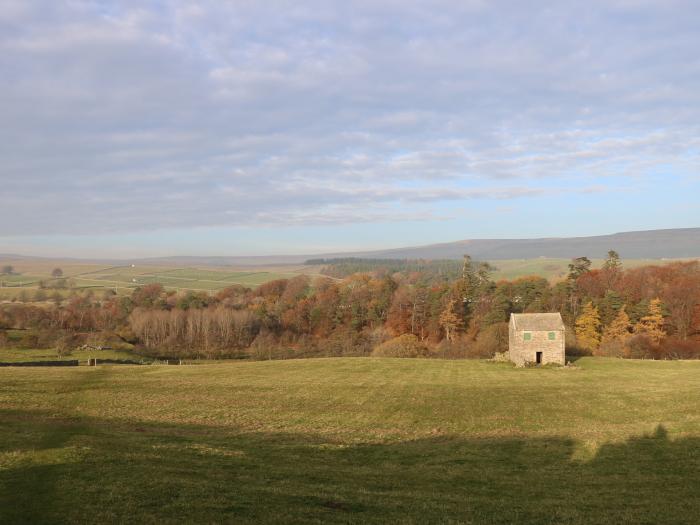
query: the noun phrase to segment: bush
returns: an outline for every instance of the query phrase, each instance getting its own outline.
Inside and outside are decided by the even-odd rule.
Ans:
[[[508,323],[504,322],[491,325],[483,329],[477,337],[476,342],[467,350],[468,357],[475,358],[493,358],[496,353],[500,353],[508,351]]]
[[[415,335],[409,334],[404,334],[385,342],[374,348],[371,355],[374,357],[391,357],[408,358],[427,357],[431,354],[428,349]]]
[[[468,357],[468,353],[469,347],[466,338],[460,338],[453,341],[448,341],[447,339],[443,339],[437,346],[433,355],[434,357],[444,359],[464,359]]]
[[[622,357],[625,353],[625,341],[619,339],[601,343],[601,345],[595,353],[596,356],[613,357]]]
[[[662,340],[659,349],[659,357],[667,359],[700,359],[700,341],[691,339],[685,340],[673,337]]]
[[[655,359],[658,349],[650,338],[644,335],[636,335],[628,340],[625,346],[624,353],[624,357],[635,359]]]
[[[341,328],[336,330],[324,341],[319,345],[323,351],[325,356],[350,357],[369,356],[372,352],[372,335],[357,331],[350,328]]]

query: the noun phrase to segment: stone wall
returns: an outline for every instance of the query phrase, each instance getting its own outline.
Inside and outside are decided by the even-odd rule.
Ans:
[[[536,352],[542,352],[542,364],[554,363],[564,365],[565,363],[565,334],[563,330],[533,331],[516,330],[511,321],[509,329],[509,352],[510,360],[519,366],[523,366],[527,363],[536,363]],[[549,340],[548,337],[549,332],[555,332],[555,340]],[[531,340],[525,341],[525,333],[531,333]]]

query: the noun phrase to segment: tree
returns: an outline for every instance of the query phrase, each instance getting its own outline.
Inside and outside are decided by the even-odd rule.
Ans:
[[[593,306],[592,302],[588,302],[584,307],[581,314],[577,319],[575,325],[575,330],[578,347],[593,351],[597,350],[600,344],[600,335],[599,331],[601,323],[599,314],[597,308]]]
[[[586,257],[579,257],[572,260],[572,261],[569,265],[569,269],[568,280],[575,281],[579,277],[590,270],[591,265],[591,261]]]
[[[62,269],[57,267],[52,270],[51,274],[53,278],[59,278],[63,276],[63,272]]]
[[[619,254],[614,250],[610,250],[602,268],[602,271],[607,288],[610,289],[614,287],[619,280],[622,269],[622,263]]]
[[[439,320],[440,325],[444,330],[446,339],[451,343],[454,339],[455,333],[463,327],[463,319],[455,312],[456,300],[452,299],[447,305],[440,315]]]
[[[2,268],[2,272],[0,272],[1,273],[7,275],[11,275],[14,271],[14,267],[11,265],[4,265]]]
[[[470,304],[475,301],[479,278],[473,264],[471,257],[465,254],[463,258],[462,278],[460,284],[461,297],[464,308],[467,312],[470,310]]]
[[[581,301],[579,287],[577,281],[580,277],[590,271],[591,261],[586,257],[580,257],[573,259],[569,266],[569,273],[567,279],[567,284],[569,300],[569,306],[570,312],[573,318],[577,318],[579,307]]]
[[[664,321],[662,310],[662,304],[661,300],[657,298],[650,301],[647,315],[641,318],[634,329],[635,334],[644,335],[656,344],[657,344],[667,335],[663,329]]]
[[[629,316],[627,315],[625,305],[619,311],[616,317],[604,331],[601,341],[601,348],[605,350],[608,355],[621,355],[623,347],[632,335],[632,325]]]

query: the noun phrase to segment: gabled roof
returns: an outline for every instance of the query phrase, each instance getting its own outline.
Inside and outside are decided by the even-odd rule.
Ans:
[[[561,315],[558,313],[530,313],[526,314],[511,314],[511,319],[514,324],[516,330],[537,331],[556,331],[565,329]]]

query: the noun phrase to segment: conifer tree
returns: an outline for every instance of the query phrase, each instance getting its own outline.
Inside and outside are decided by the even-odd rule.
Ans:
[[[599,332],[601,323],[599,314],[597,308],[593,306],[592,302],[588,302],[584,307],[581,314],[577,319],[575,325],[575,330],[577,342],[579,347],[593,351],[597,350],[600,344],[600,334]]]
[[[616,317],[605,330],[602,337],[601,344],[606,345],[619,342],[620,343],[624,343],[631,335],[632,326],[624,305],[619,311]]]
[[[647,315],[641,318],[639,322],[635,327],[634,331],[636,334],[645,335],[657,345],[666,335],[663,328],[664,320],[662,310],[662,304],[661,300],[657,298],[650,301]]]
[[[610,250],[602,268],[603,277],[607,287],[609,289],[613,288],[620,278],[622,270],[622,263],[619,254],[614,250]]]

